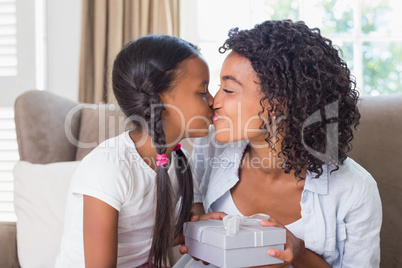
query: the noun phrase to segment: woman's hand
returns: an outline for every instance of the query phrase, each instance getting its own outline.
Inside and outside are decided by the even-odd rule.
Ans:
[[[281,268],[288,267],[291,265],[295,268],[308,268],[312,267],[319,268],[324,268],[331,267],[322,257],[315,253],[305,248],[304,241],[294,236],[284,225],[280,223],[274,218],[272,218],[260,222],[262,226],[273,226],[286,229],[286,242],[284,250],[275,249],[271,249],[266,253],[271,256],[275,257],[284,261],[284,263],[264,266],[260,266],[260,268]]]
[[[286,242],[284,250],[272,249],[268,250],[267,254],[276,258],[280,259],[284,261],[284,263],[264,266],[259,266],[259,268],[267,267],[272,268],[276,268],[289,267],[293,262],[305,249],[303,240],[299,239],[292,234],[284,225],[280,223],[275,219],[271,217],[271,218],[267,220],[261,221],[261,226],[273,226],[281,228],[286,229]]]

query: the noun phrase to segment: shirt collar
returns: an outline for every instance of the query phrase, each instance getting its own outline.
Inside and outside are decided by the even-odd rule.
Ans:
[[[244,151],[249,143],[249,140],[241,140],[233,143],[225,144],[227,146],[219,156],[218,154],[218,158],[222,161],[234,163],[233,167],[236,172],[240,165]],[[304,189],[318,194],[324,195],[328,194],[328,186],[329,172],[327,165],[322,165],[323,171],[321,176],[315,179],[316,173],[308,172],[307,173]]]
[[[248,140],[243,140],[239,141],[227,144],[227,146],[220,155],[216,156],[222,161],[234,163],[237,168],[240,165],[244,152],[249,142]]]
[[[308,172],[307,173],[304,189],[318,194],[324,195],[328,194],[328,185],[329,173],[327,165],[323,165],[322,167],[323,171],[322,175],[315,179],[316,173]]]

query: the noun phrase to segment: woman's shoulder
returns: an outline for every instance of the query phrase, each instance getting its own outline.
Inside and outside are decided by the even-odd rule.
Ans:
[[[351,158],[347,157],[344,162],[340,165],[338,170],[334,169],[329,169],[329,179],[335,183],[340,184],[346,184],[346,186],[358,185],[375,184],[376,186],[376,182],[372,175],[363,167]]]
[[[340,202],[348,203],[353,204],[357,203],[364,199],[368,196],[372,195],[376,195],[378,192],[377,184],[375,180],[371,174],[363,167],[352,159],[348,158],[340,165],[338,170],[332,169],[327,169],[328,189],[328,195],[333,198]]]
[[[314,174],[309,174],[306,179],[305,185],[305,189],[318,194],[328,196],[328,198],[337,200],[350,199],[355,199],[370,192],[378,191],[376,181],[368,171],[352,159],[348,158],[337,168],[326,165],[324,166],[322,175],[315,179]]]

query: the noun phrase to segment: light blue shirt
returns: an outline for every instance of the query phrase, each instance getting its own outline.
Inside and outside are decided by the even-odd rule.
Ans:
[[[376,182],[366,170],[350,158],[347,158],[337,171],[329,172],[333,169],[323,165],[323,173],[317,180],[311,172],[307,174],[301,200],[301,214],[304,225],[305,247],[320,255],[333,267],[379,267],[380,257],[380,231],[382,220],[382,213],[381,202]],[[241,160],[248,141],[242,141],[225,144],[220,143],[213,139],[214,134],[195,140],[192,158],[195,176],[194,183],[194,202],[203,203],[206,212],[212,212],[211,205],[226,192],[232,188],[239,180],[238,171]]]

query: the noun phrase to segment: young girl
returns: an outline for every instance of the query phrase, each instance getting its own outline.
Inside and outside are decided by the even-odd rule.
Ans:
[[[213,100],[208,91],[209,75],[207,64],[193,45],[176,37],[166,36],[146,36],[128,44],[116,57],[113,69],[113,90],[119,105],[125,114],[133,123],[136,128],[102,143],[83,159],[71,182],[67,202],[65,224],[60,252],[55,267],[160,267],[166,264],[167,253],[175,237],[182,229],[182,225],[188,218],[193,196],[192,175],[185,153],[178,142],[185,137],[201,137],[207,135],[213,113],[211,107]],[[176,204],[179,199],[179,217],[175,217]]]
[[[360,115],[357,107],[358,95],[354,81],[346,64],[341,58],[329,39],[323,37],[318,29],[310,29],[302,22],[285,21],[266,21],[249,30],[233,29],[220,52],[230,51],[222,66],[220,88],[214,99],[214,129],[208,137],[196,140],[193,153],[194,166],[196,175],[194,209],[199,214],[214,211],[221,211],[231,214],[248,216],[258,213],[270,214],[271,220],[262,222],[264,226],[276,226],[288,229],[285,250],[269,250],[267,254],[283,260],[283,264],[272,265],[268,267],[379,267],[380,245],[380,232],[382,217],[381,202],[375,180],[365,169],[348,157],[353,137],[353,128],[359,124]],[[176,267],[197,267],[196,261],[185,266],[182,259]]]

